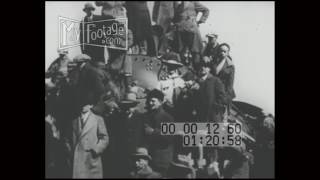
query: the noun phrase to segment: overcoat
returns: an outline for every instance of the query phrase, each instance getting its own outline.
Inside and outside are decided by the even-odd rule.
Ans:
[[[102,117],[97,115],[90,111],[86,121],[82,128],[80,118],[75,119],[73,122],[73,130],[72,141],[74,153],[73,156],[74,157],[73,162],[73,178],[103,178],[103,170],[101,156],[100,156],[107,146],[109,141],[109,139],[106,127],[104,121]],[[98,155],[96,155],[88,150],[93,150]]]

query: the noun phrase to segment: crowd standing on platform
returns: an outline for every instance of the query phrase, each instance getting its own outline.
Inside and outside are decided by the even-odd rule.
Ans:
[[[147,1],[96,1],[95,6],[102,6],[102,11],[98,15],[93,13],[95,9],[94,4],[86,3],[83,10],[86,14],[82,23],[105,19],[128,18],[129,37],[128,50],[122,50],[86,45],[81,46],[81,54],[69,60],[68,50],[58,50],[59,57],[51,64],[46,72],[46,177],[87,178],[118,178],[122,177],[133,178],[216,178],[249,177],[249,162],[244,153],[244,147],[236,148],[205,148],[203,157],[199,156],[197,148],[183,148],[179,138],[160,135],[160,124],[164,122],[225,122],[230,111],[232,101],[236,96],[233,86],[235,73],[235,66],[229,53],[232,48],[226,43],[218,43],[218,35],[213,33],[207,35],[208,41],[204,48],[199,29],[199,25],[206,22],[210,12],[208,8],[196,1],[155,1],[151,16],[147,6]],[[159,81],[159,85],[154,89],[145,89],[137,86],[137,81],[132,80],[133,70],[130,54],[138,54],[159,58],[166,67],[167,76]],[[145,98],[145,112],[139,111],[138,89],[142,89],[147,94]],[[203,13],[200,20],[196,20],[199,12]],[[157,24],[152,26],[151,19]],[[181,73],[181,68],[187,70]],[[205,158],[207,163],[202,163]]]

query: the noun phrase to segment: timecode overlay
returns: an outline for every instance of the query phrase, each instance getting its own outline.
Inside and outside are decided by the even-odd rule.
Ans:
[[[198,146],[213,147],[224,147],[237,146],[241,146],[243,137],[242,126],[240,123],[161,123],[161,135],[179,135],[183,137],[183,147],[194,147]]]

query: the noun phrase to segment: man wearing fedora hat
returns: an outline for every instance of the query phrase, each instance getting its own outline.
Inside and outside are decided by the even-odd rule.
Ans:
[[[83,9],[83,10],[86,14],[86,15],[83,19],[80,25],[80,37],[81,51],[84,55],[85,54],[89,55],[92,59],[97,60],[97,53],[99,49],[97,47],[89,45],[87,45],[84,43],[89,43],[87,42],[88,36],[88,34],[86,33],[89,26],[90,22],[97,21],[101,19],[100,16],[93,14],[93,12],[95,9],[95,7],[90,3],[86,3]],[[82,44],[83,42],[84,44]]]
[[[158,173],[154,171],[153,170],[150,166],[149,163],[152,159],[150,155],[149,156],[148,151],[146,148],[142,147],[138,147],[135,152],[131,155],[133,163],[135,163],[134,166],[133,171],[130,172],[130,178],[144,178],[148,179],[157,178],[162,178],[161,174]]]
[[[137,106],[140,102],[137,100],[137,96],[135,93],[131,92],[126,94],[125,98],[121,101],[120,101],[119,105],[122,113],[121,116],[124,121],[124,126],[126,129],[127,134],[126,135],[125,140],[128,152],[132,153],[133,152],[134,152],[136,148],[144,143],[143,140],[143,121],[142,114],[138,112]]]
[[[126,94],[124,98],[119,102],[119,111],[114,119],[112,126],[115,130],[112,130],[112,138],[113,136],[112,142],[115,147],[114,159],[115,157],[118,163],[113,164],[114,168],[114,177],[119,178],[125,178],[129,174],[130,168],[129,163],[130,155],[135,151],[137,147],[143,145],[143,135],[144,137],[143,130],[144,130],[142,114],[139,113],[136,108],[139,102],[136,97],[136,94],[131,92]]]
[[[193,165],[193,161],[191,158],[191,154],[179,154],[179,153],[175,155],[175,157],[171,163],[169,169],[168,168],[167,178],[181,178],[192,179],[196,178],[196,174],[195,169],[191,166]]]

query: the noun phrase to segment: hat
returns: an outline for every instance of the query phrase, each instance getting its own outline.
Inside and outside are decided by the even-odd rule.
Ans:
[[[136,149],[136,152],[132,154],[132,157],[137,157],[146,159],[151,160],[152,160],[151,156],[148,154],[148,150],[147,149],[143,147],[140,147]]]
[[[199,63],[199,67],[201,68],[202,67],[210,67],[210,63],[202,61]]]
[[[213,37],[218,38],[218,35],[214,33],[210,33],[205,36],[207,37]]]
[[[184,77],[182,77],[184,81],[186,81],[195,80],[196,78],[194,74],[195,73],[193,73],[190,71],[189,71],[182,76]]]
[[[91,60],[91,57],[85,54],[80,54],[76,56],[75,56],[73,60],[75,63],[85,62]]]
[[[90,61],[93,66],[100,69],[104,69],[106,66],[105,62],[101,61],[94,60]]]
[[[192,171],[192,168],[191,163],[192,159],[188,156],[186,155],[178,154],[177,156],[171,163],[172,166],[186,169]]]
[[[168,68],[172,69],[176,69],[184,66],[183,65],[183,64],[179,62],[180,59],[178,54],[177,54],[173,52],[169,52],[169,53],[164,54],[161,58],[162,63],[166,65]]]
[[[180,59],[178,54],[173,52],[170,52],[165,54],[161,57],[162,63],[163,63],[167,65],[167,66],[174,67],[181,67],[184,65],[178,61],[180,60]]]
[[[87,10],[88,9],[95,10],[94,6],[90,3],[86,3],[84,8],[83,11]]]
[[[103,115],[103,113],[107,111],[112,108],[113,108],[117,109],[118,107],[115,101],[115,98],[113,93],[111,92],[113,91],[108,91],[104,93],[103,93],[100,98],[96,105],[92,108],[93,112],[99,115]]]
[[[161,101],[165,100],[164,99],[164,95],[161,91],[157,89],[154,89],[150,91],[147,95],[147,99],[156,98],[160,100]]]
[[[127,93],[125,99],[122,100],[119,105],[121,106],[132,107],[136,106],[139,102],[138,100],[137,102],[137,95],[135,93],[131,92],[132,93]]]
[[[163,33],[164,30],[163,30],[162,26],[158,25],[153,25],[152,28],[152,30],[155,35],[160,37]]]
[[[66,49],[58,49],[58,54],[63,54],[64,55],[68,54],[68,50]]]
[[[165,61],[161,61],[168,66],[172,67],[173,68],[178,68],[183,66],[183,64],[174,60],[167,60]]]

